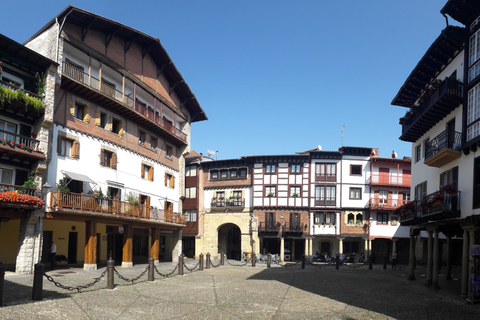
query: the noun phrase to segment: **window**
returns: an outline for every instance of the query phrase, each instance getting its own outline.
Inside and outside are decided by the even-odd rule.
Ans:
[[[300,215],[297,213],[290,213],[290,228],[293,229],[298,229],[300,226]]]
[[[197,220],[197,210],[191,209],[193,210],[184,210],[185,220],[185,222],[196,222]]]
[[[362,166],[360,165],[351,165],[350,168],[350,175],[362,175]]]
[[[239,174],[240,178],[246,179],[247,177],[247,168],[240,168],[239,170]]]
[[[325,213],[325,223],[333,225],[335,225],[335,218],[336,214],[333,212],[329,212]]]
[[[399,192],[399,198],[401,198],[405,204],[406,201],[410,201],[410,193],[406,192]]]
[[[185,174],[187,177],[191,177],[196,176],[197,173],[196,166],[192,165],[193,166],[186,166],[185,173]]]
[[[473,80],[474,78],[480,74],[480,65],[477,61],[480,57],[480,30],[474,34],[470,37],[469,52],[469,65],[468,80],[469,82]]]
[[[318,181],[336,181],[336,165],[334,164],[325,164],[317,163],[315,166],[315,180]]]
[[[113,199],[121,200],[121,189],[113,187],[108,187],[108,191],[112,200]]]
[[[243,204],[243,196],[242,191],[240,191],[236,190],[238,191],[233,191],[232,195],[233,197],[233,201],[231,201],[231,205],[236,206],[242,206]]]
[[[146,179],[150,181],[154,181],[154,169],[152,166],[145,164],[142,163],[141,168],[141,177],[142,179]]]
[[[265,225],[267,229],[271,229],[274,228],[276,223],[275,214],[274,212],[266,212],[265,215]]]
[[[214,204],[214,206],[219,207],[224,207],[225,205],[225,192],[223,191],[217,191],[215,195],[213,200]]]
[[[235,169],[233,169],[229,171],[230,178],[235,179],[237,176],[237,170]]]
[[[107,114],[98,110],[96,111],[95,120],[95,125],[104,129],[106,128],[107,122]]]
[[[156,138],[152,136],[150,142],[151,147],[152,149],[156,149],[158,145],[157,139]]]
[[[146,140],[146,133],[144,131],[140,130],[139,133],[139,143],[143,145],[145,144]]]
[[[76,101],[73,102],[73,106],[71,109],[71,113],[73,117],[77,119],[85,122],[89,122],[90,118],[89,113],[89,109],[87,106],[80,103]]]
[[[3,184],[12,184],[13,172],[13,170],[4,169],[0,168],[0,182]]]
[[[423,156],[425,160],[426,158],[428,146],[430,143],[430,138],[426,138],[428,139],[425,139],[423,143],[424,148],[424,152]]]
[[[454,185],[458,190],[458,166],[455,167],[440,174],[440,188],[445,185]]]
[[[170,188],[174,188],[175,186],[175,177],[173,175],[166,173],[165,174],[165,186],[169,187]]]
[[[276,173],[276,165],[272,164],[273,165],[265,165],[265,173],[268,174],[272,174]]]
[[[116,153],[105,149],[101,149],[100,160],[100,164],[105,167],[110,167],[108,168],[116,169],[117,167],[117,157]]]
[[[196,198],[196,187],[189,187],[185,189],[185,197],[190,199],[192,198]]]
[[[297,174],[301,173],[301,165],[299,164],[292,164],[290,167],[290,173],[293,174]]]
[[[468,124],[467,132],[467,136],[466,140],[469,141],[476,137],[480,135],[480,122],[476,121],[480,118],[480,83],[475,86],[468,92],[467,113],[467,126]]]
[[[222,180],[226,180],[228,175],[227,176],[228,171],[224,170],[223,169],[220,173],[220,176]]]
[[[415,200],[422,200],[426,197],[427,191],[427,181],[425,181],[415,186]]]
[[[379,191],[379,204],[380,206],[384,206],[388,205],[388,191]]]
[[[16,134],[17,126],[16,124],[8,122],[1,120],[0,123],[0,130],[7,131],[5,132],[0,132],[0,138],[4,139],[8,142],[9,141],[14,141],[16,140],[16,136],[14,135],[13,134]],[[8,134],[11,133],[13,133],[12,134]]]
[[[217,180],[219,179],[219,175],[217,174],[219,174],[218,170],[211,170],[210,173],[210,179],[213,180]]]
[[[421,159],[421,145],[417,145],[415,149],[415,162],[419,162]]]
[[[301,187],[299,186],[293,186],[291,187],[290,188],[290,197],[299,197],[301,193]]]
[[[123,125],[122,121],[118,120],[119,119],[112,118],[112,126],[111,131],[119,135],[123,135]]]
[[[350,188],[350,199],[355,200],[360,200],[362,198],[361,195],[361,188]]]
[[[211,170],[210,173],[210,179],[211,181],[216,180],[233,180],[246,179],[247,177],[247,168],[231,168],[229,169],[225,169],[217,170],[219,169]]]
[[[352,213],[351,213],[347,215],[347,224],[352,224],[352,226],[355,222],[355,215]]]
[[[336,205],[336,187],[334,186],[316,186],[315,189],[315,206],[332,206]]]
[[[474,171],[473,169],[474,177],[473,204],[473,208],[479,208],[480,206],[480,157],[476,157],[474,161]]]
[[[266,186],[265,189],[265,196],[270,197],[274,197],[276,195],[275,190],[276,192],[275,186]]]
[[[377,224],[380,225],[387,225],[388,223],[388,213],[384,212],[377,212]]]
[[[318,212],[314,214],[314,223],[317,224],[322,224],[335,225],[336,220],[336,216],[335,212]]]
[[[171,160],[173,156],[173,149],[172,147],[167,145],[166,148],[166,158]]]
[[[69,139],[65,137],[59,135],[57,145],[57,153],[62,156],[69,157],[76,159],[80,158],[79,157],[79,142],[76,140]]]

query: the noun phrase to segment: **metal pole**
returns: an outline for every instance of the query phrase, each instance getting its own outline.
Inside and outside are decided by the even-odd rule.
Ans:
[[[114,289],[114,265],[115,261],[110,257],[110,258],[107,262],[107,289]]]
[[[154,281],[154,261],[153,257],[149,257],[148,262],[149,266],[148,275],[148,281]]]
[[[4,282],[5,268],[2,263],[1,261],[0,264],[0,307],[3,306],[3,298],[4,286]]]
[[[383,261],[384,259],[383,264],[383,269],[386,269],[387,265],[387,257],[388,256],[384,255],[384,257]]]
[[[305,269],[305,262],[306,258],[305,260],[305,255],[302,255],[301,257],[302,265],[302,269]]]
[[[202,252],[199,256],[199,270],[202,271],[204,270],[204,257]]]
[[[223,266],[224,266],[224,262],[225,256],[224,258],[224,254],[222,251],[221,256],[220,265]]]
[[[34,267],[34,280],[33,285],[32,300],[39,301],[43,300],[43,283],[44,265],[40,263],[36,263]]]
[[[271,266],[271,255],[272,254],[268,253],[267,258],[267,268],[270,268]]]
[[[183,254],[179,256],[179,260],[178,275],[183,275],[184,273],[184,259]]]
[[[255,267],[256,261],[256,256],[255,252],[252,252],[252,267]]]
[[[204,268],[209,269],[210,269],[210,253],[207,253],[206,258],[206,267]]]
[[[372,256],[373,255],[370,255],[369,260],[369,270],[372,270],[373,265]]]

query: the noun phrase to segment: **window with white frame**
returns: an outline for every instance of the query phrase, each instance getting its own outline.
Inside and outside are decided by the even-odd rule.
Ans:
[[[13,174],[13,170],[6,169],[0,168],[0,182],[3,184],[12,184]]]
[[[191,209],[193,210],[184,210],[185,220],[185,222],[196,222],[197,220],[197,210]]]
[[[274,164],[270,164],[272,165],[265,165],[265,173],[268,174],[272,174],[276,173],[276,165]]]
[[[480,64],[478,61],[480,58],[480,30],[479,30],[470,37],[469,48],[469,63],[468,80],[469,82],[473,80],[474,78],[480,74]]]
[[[467,133],[467,141],[469,141],[476,137],[480,135],[480,122],[476,120],[480,119],[480,84],[475,85],[468,93],[467,112],[467,126],[468,124]]]
[[[350,199],[355,200],[360,200],[362,198],[361,195],[361,188],[357,188],[351,187],[350,190]]]
[[[300,196],[301,188],[300,186],[291,186],[290,189],[290,197],[298,197]]]
[[[190,165],[192,166],[186,166],[185,173],[186,171],[185,175],[188,177],[192,177],[197,175],[197,174],[196,166],[194,165]]]
[[[301,165],[299,164],[291,164],[290,167],[290,173],[293,174],[297,174],[301,173]]]
[[[187,187],[185,190],[185,197],[188,198],[196,198],[196,187]]]
[[[274,197],[276,193],[274,192],[276,191],[275,186],[266,186],[265,189],[265,196],[270,197]]]

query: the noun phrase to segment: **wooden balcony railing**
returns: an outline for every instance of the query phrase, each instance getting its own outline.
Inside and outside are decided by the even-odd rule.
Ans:
[[[26,187],[22,186],[7,184],[0,183],[0,192],[15,191],[20,194],[27,194],[33,196],[40,196],[41,191],[35,188]]]
[[[62,73],[66,76],[80,82],[89,87],[99,91],[140,114],[153,122],[178,138],[185,142],[187,141],[187,135],[180,130],[176,128],[170,123],[166,121],[159,115],[155,113],[144,105],[135,101],[134,99],[120,91],[116,90],[112,85],[107,84],[92,76],[75,66],[65,61],[62,62],[63,69]]]
[[[133,204],[115,199],[107,199],[89,195],[67,192],[63,192],[59,190],[58,191],[50,193],[50,203],[49,208],[62,209],[67,209],[117,215],[128,217],[134,217],[143,219],[163,221],[166,222],[184,224],[185,222],[185,216],[174,212],[161,210],[146,206],[147,205]]]
[[[374,197],[370,199],[369,204],[371,210],[394,210],[408,202],[408,200],[391,199],[387,199],[376,197]]]
[[[398,174],[380,173],[373,173],[372,172],[370,182],[371,180],[371,184],[382,185],[401,186],[406,187],[410,187],[411,181],[411,176],[409,175]]]
[[[315,181],[335,182],[336,180],[336,174],[329,174],[325,173],[325,174],[316,173],[315,176]]]
[[[328,198],[324,199],[315,199],[315,206],[335,206],[336,204],[336,198]]]

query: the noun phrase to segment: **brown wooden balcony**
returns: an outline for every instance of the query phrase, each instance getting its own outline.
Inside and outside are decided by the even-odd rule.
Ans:
[[[369,202],[370,210],[394,210],[408,202],[408,200],[391,199],[387,199],[376,197],[372,197]]]
[[[336,182],[336,174],[322,174],[318,173],[316,174],[315,175],[315,181],[318,182]]]
[[[16,161],[24,163],[29,163],[31,166],[33,162],[38,161],[45,160],[46,157],[42,150],[39,149],[39,143],[41,142],[32,138],[21,135],[3,130],[0,130],[0,157],[11,162]]]
[[[425,158],[424,164],[435,167],[441,167],[460,157],[462,153],[461,150],[462,139],[462,135],[460,132],[450,131],[446,130],[441,133],[426,143]]]
[[[372,185],[385,186],[403,187],[410,188],[411,180],[411,176],[409,175],[398,174],[380,173],[373,173],[372,172],[370,181]]]
[[[326,198],[322,199],[315,199],[315,206],[318,207],[331,206],[335,206],[336,204],[336,198]]]
[[[400,139],[404,141],[415,142],[442,119],[459,106],[463,100],[463,84],[457,81],[446,78],[422,104],[414,110],[412,115],[402,123],[402,134]]]
[[[174,212],[155,209],[154,208],[139,204],[133,204],[115,199],[108,199],[95,196],[68,192],[63,192],[59,190],[58,191],[50,193],[50,200],[49,209],[52,209],[56,211],[63,210],[73,210],[94,213],[109,214],[124,217],[129,217],[173,223],[180,224],[185,224],[185,216]]]
[[[134,121],[144,128],[151,130],[160,134],[168,140],[178,143],[187,144],[187,135],[163,119],[157,114],[147,109],[149,109],[136,102],[135,97],[131,97],[109,85],[92,76],[75,66],[65,61],[62,64],[62,80],[61,87],[76,94],[107,108],[113,110]]]

